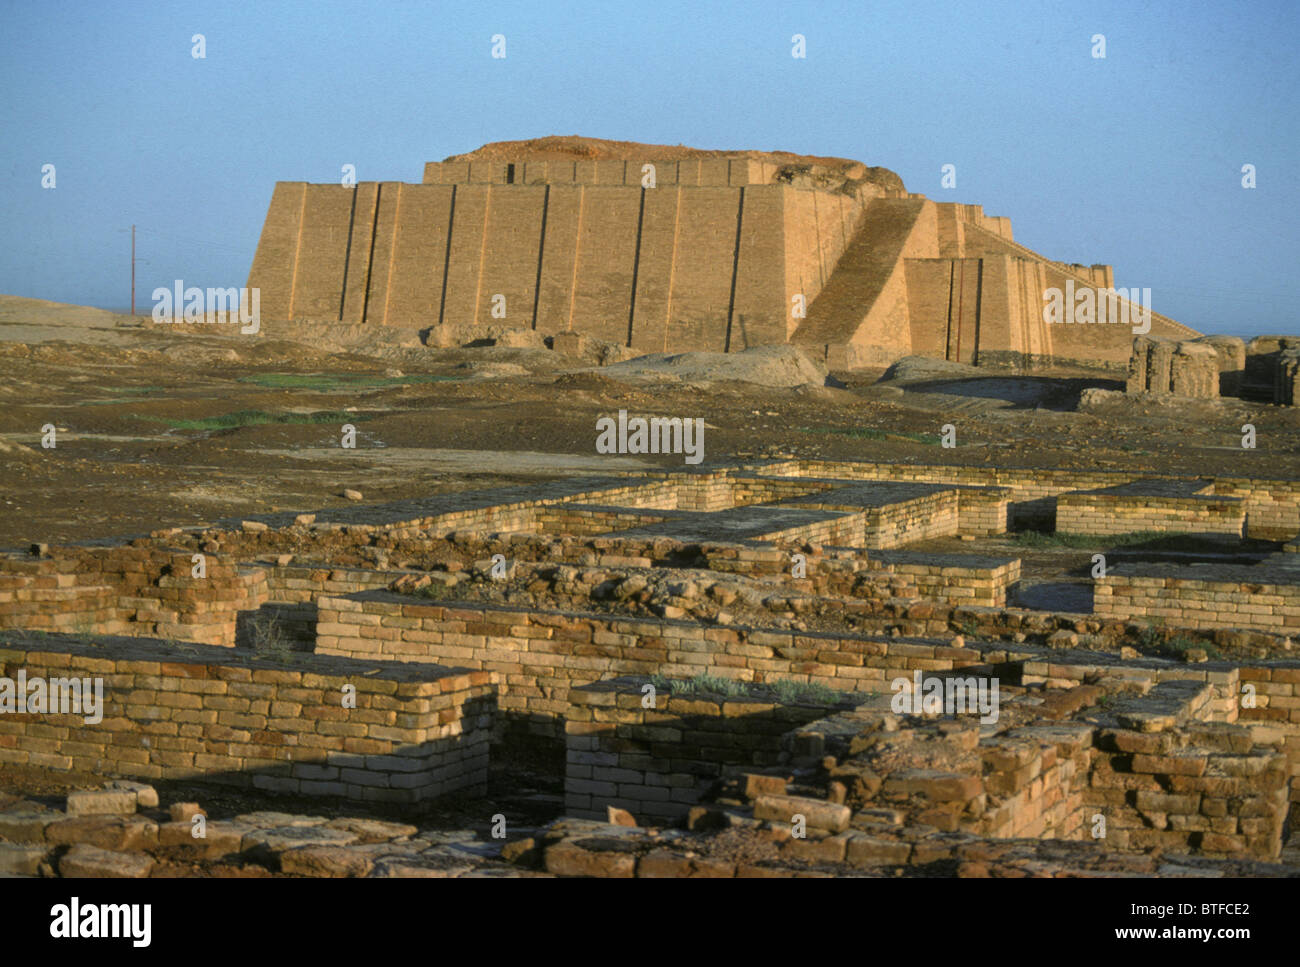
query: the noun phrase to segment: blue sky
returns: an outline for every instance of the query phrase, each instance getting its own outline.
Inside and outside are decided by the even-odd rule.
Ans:
[[[1242,335],[1300,332],[1288,293],[1300,252],[1300,162],[1296,106],[1300,101],[1300,5],[1292,2],[1172,3],[741,3],[442,4],[417,2],[100,3],[0,2],[0,227],[8,238],[0,259],[0,292],[115,308],[129,304],[129,225],[139,225],[137,305],[147,305],[155,285],[244,285],[275,180],[338,181],[343,164],[355,164],[358,180],[420,180],[423,164],[491,141],[565,134],[720,148],[778,149],[854,158],[899,172],[910,190],[1010,216],[1017,239],[1052,259],[1115,264],[1117,286],[1151,287],[1153,308],[1201,330]],[[957,189],[939,185],[943,164],[957,165]],[[490,57],[491,36],[505,34],[507,58]],[[1241,166],[1256,165],[1258,188],[1243,189]],[[794,33],[806,35],[807,58],[790,57]],[[40,187],[44,164],[56,165],[57,188]],[[1106,59],[1093,59],[1091,37],[1105,34]],[[190,56],[195,33],[206,37],[206,59]]]

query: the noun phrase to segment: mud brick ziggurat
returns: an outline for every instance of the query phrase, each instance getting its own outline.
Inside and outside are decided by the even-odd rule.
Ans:
[[[1134,329],[1127,325],[1047,324],[1042,315],[1046,289],[1113,288],[1111,266],[1056,263],[1014,242],[1009,218],[985,215],[981,205],[938,203],[906,190],[897,174],[851,161],[757,152],[717,152],[572,138],[551,138],[530,142],[503,142],[426,166],[422,183],[376,182],[342,185],[281,182],[275,188],[248,282],[261,290],[262,311],[272,318],[409,327],[500,324],[503,296],[507,323],[548,333],[577,332],[646,352],[736,351],[760,345],[794,343],[834,367],[885,365],[909,354],[969,363],[1022,365],[1073,360],[1122,366],[1129,360]],[[1187,340],[1200,334],[1153,312],[1150,335]]]

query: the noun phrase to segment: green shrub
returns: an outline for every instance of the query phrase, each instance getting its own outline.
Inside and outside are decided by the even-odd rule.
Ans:
[[[343,411],[319,411],[307,413],[271,413],[263,410],[249,409],[214,417],[191,419],[177,419],[147,415],[137,415],[136,418],[149,422],[164,423],[176,429],[191,430],[214,430],[273,424],[311,424],[356,423],[369,419],[370,415]]]
[[[744,697],[760,700],[773,697],[782,704],[802,704],[831,705],[838,704],[846,698],[846,694],[820,684],[804,683],[788,679],[782,679],[766,683],[748,683],[702,673],[691,678],[681,679],[672,679],[662,675],[652,675],[649,680],[657,692],[662,691],[681,697],[697,695],[718,695],[726,697]]]

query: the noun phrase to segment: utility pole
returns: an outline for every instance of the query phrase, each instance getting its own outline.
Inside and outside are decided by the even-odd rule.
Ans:
[[[135,293],[136,289],[135,280],[135,230],[136,226],[132,224],[131,255],[131,314],[134,318],[135,312]]]

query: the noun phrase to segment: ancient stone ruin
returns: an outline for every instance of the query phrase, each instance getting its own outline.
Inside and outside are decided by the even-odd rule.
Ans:
[[[1150,875],[1294,875],[1286,819],[1300,792],[1300,666],[1292,642],[1300,626],[1300,574],[1294,541],[1271,553],[1251,548],[1300,531],[1300,483],[1293,481],[785,459],[507,488],[165,531],[119,544],[42,546],[0,558],[0,681],[101,682],[99,706],[7,708],[0,720],[0,763],[119,777],[101,790],[71,793],[62,809],[24,801],[0,805],[0,870],[29,874],[145,876],[180,849],[195,863],[256,863],[280,875],[373,876],[521,875],[635,876],[1022,875],[1026,872]],[[550,762],[562,793],[547,816],[523,825],[502,813],[479,839],[402,821],[262,810],[197,823],[204,805],[167,792],[185,782],[319,800],[326,814],[345,804],[392,809],[481,797],[493,772],[524,752]],[[1111,543],[1118,534],[1148,534],[1153,549],[1115,555],[1086,577],[1042,570],[1029,582],[1006,536],[1035,527]],[[1160,540],[1199,541],[1232,561],[1207,565],[1159,551]],[[962,550],[917,549],[947,538]]]
[[[1020,366],[1068,362],[1124,367],[1143,300],[1115,288],[1112,268],[1054,262],[1013,241],[1009,217],[985,215],[980,205],[937,202],[908,191],[895,173],[846,160],[754,152],[718,152],[577,138],[500,143],[426,166],[422,183],[276,184],[247,286],[260,289],[263,314],[305,323],[473,329],[505,324],[547,335],[582,334],[643,352],[736,351],[762,345],[794,343],[837,369],[889,364],[906,355],[919,355],[967,363]],[[1146,299],[1150,335],[1186,341],[1199,333],[1151,310]],[[1044,300],[1054,291],[1072,311],[1049,324]],[[1098,310],[1076,319],[1074,295],[1087,291]]]
[[[1237,337],[1212,336],[1191,340],[1177,340],[1139,335],[1133,341],[1126,390],[1129,394],[1213,399],[1221,397],[1234,397],[1286,406],[1297,405],[1297,378],[1300,373],[1300,338],[1276,336],[1259,336],[1247,342]]]

